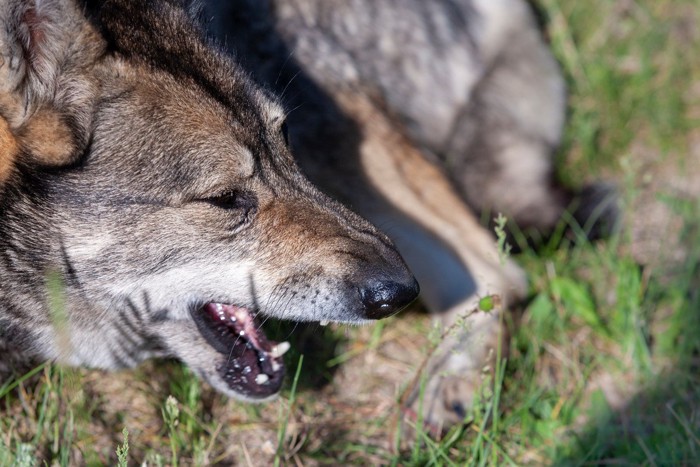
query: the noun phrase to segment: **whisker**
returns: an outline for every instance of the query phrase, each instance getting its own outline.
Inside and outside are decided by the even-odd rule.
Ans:
[[[298,70],[290,79],[282,91],[279,95],[281,100],[283,100],[286,92],[289,87],[294,80],[298,77],[302,70]]]
[[[277,86],[285,67],[294,54],[295,52],[294,50],[290,50],[290,52],[281,66],[276,79],[273,86]]]
[[[293,328],[287,336],[286,335],[285,341],[290,339],[292,334],[295,332],[299,324],[299,322],[297,321],[294,322],[294,326]]]
[[[285,119],[287,119],[290,114],[296,110],[302,107],[303,104],[299,104],[293,108],[285,113],[284,118]]]

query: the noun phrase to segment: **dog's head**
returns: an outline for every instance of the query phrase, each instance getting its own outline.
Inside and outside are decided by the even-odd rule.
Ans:
[[[393,314],[417,297],[418,286],[390,241],[370,224],[319,192],[299,171],[285,143],[284,111],[274,97],[254,85],[232,60],[206,43],[179,2],[115,0],[79,7],[69,0],[12,0],[1,7],[0,139],[3,143],[0,159],[0,254],[1,293],[24,317],[15,324],[35,337],[30,347],[44,358],[59,358],[74,364],[112,368],[132,365],[153,354],[177,356],[223,393],[249,400],[263,400],[278,392],[283,374],[281,355],[288,345],[267,341],[258,324],[262,318],[359,323]],[[70,342],[68,349],[47,328],[45,278],[52,270],[62,274]]]

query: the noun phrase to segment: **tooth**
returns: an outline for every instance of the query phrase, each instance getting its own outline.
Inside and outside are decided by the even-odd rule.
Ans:
[[[246,322],[249,316],[247,312],[243,309],[238,307],[235,307],[232,312],[232,316],[241,321],[244,323]]]
[[[221,303],[216,303],[215,308],[217,312],[222,313],[223,311],[223,307]]]
[[[269,378],[267,374],[261,373],[256,376],[255,381],[258,385],[262,385],[267,383],[269,380]]]
[[[321,322],[320,320],[320,325],[323,326],[327,326],[329,323],[329,321],[327,320],[322,320]]]
[[[285,341],[280,343],[273,347],[270,353],[270,356],[274,358],[278,358],[282,356],[289,350],[291,346],[289,342]]]

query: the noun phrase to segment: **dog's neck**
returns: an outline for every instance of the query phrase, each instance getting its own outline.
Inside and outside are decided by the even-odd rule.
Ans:
[[[49,289],[52,282],[60,284],[64,271],[62,265],[50,259],[56,248],[53,244],[57,239],[49,227],[51,223],[50,216],[36,216],[37,206],[29,199],[16,195],[17,191],[7,187],[2,193],[2,208],[0,212],[0,352],[20,353],[29,348],[43,348],[42,344],[36,347],[36,341],[42,341],[53,324],[51,310],[52,293]],[[31,359],[32,355],[24,355]]]

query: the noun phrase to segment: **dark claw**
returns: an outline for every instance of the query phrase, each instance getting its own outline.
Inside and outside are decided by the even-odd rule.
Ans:
[[[466,410],[464,406],[461,402],[455,401],[451,403],[451,410],[456,413],[459,418],[463,420],[464,419],[465,419],[467,415]]]

